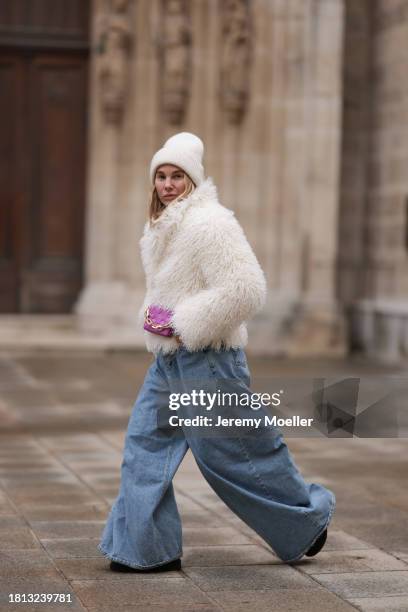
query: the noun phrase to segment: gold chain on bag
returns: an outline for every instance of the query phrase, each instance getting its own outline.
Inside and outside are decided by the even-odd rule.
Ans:
[[[163,329],[167,328],[172,327],[172,323],[170,322],[166,324],[161,324],[155,323],[151,320],[149,312],[149,307],[147,307],[144,314],[145,318],[145,322],[149,324],[152,328],[157,329]]]

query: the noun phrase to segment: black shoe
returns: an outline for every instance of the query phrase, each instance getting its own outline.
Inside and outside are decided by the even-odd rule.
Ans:
[[[327,537],[327,529],[325,529],[322,533],[307,552],[306,551],[305,555],[310,557],[315,556],[323,547],[326,541]]]
[[[118,572],[128,572],[143,573],[154,572],[175,571],[179,571],[181,568],[181,559],[176,559],[168,563],[162,565],[144,569],[140,568],[134,568],[117,562],[112,560],[110,563],[110,570]]]

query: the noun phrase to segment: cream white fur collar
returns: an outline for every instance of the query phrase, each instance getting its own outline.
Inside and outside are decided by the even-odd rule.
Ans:
[[[173,204],[169,204],[154,224],[146,223],[144,229],[143,235],[140,241],[142,256],[145,266],[149,267],[159,260],[163,252],[165,246],[171,238],[181,222],[186,212],[191,206],[198,207],[205,206],[218,203],[218,196],[217,189],[211,177],[208,177],[205,181],[198,186],[187,198]]]
[[[187,198],[173,204],[168,205],[159,218],[153,225],[147,224],[150,229],[154,229],[164,227],[169,224],[179,221],[189,207],[193,205],[195,206],[218,199],[217,189],[211,177],[208,177],[205,181],[198,186]]]

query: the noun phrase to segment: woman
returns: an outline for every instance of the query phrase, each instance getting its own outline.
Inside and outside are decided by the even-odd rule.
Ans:
[[[171,481],[189,447],[204,477],[224,502],[265,540],[283,561],[288,562],[316,554],[323,547],[335,503],[334,494],[320,485],[305,483],[295,465],[278,428],[270,426],[225,427],[221,435],[211,426],[194,427],[181,419],[169,401],[181,395],[174,390],[190,393],[189,398],[203,390],[233,389],[251,397],[249,372],[243,348],[247,341],[246,321],[263,307],[266,293],[265,277],[234,213],[220,204],[212,180],[204,177],[202,141],[191,133],[179,133],[169,139],[151,160],[150,177],[154,186],[149,215],[141,242],[142,259],[146,277],[147,291],[141,313],[147,348],[155,355],[131,414],[125,440],[120,490],[108,517],[99,548],[111,561],[110,568],[115,571],[134,572],[179,570],[181,566],[182,546],[181,524]],[[252,411],[239,405],[205,407],[186,401],[183,406],[183,418],[205,415],[215,423],[218,413],[233,419],[244,412],[248,416]]]

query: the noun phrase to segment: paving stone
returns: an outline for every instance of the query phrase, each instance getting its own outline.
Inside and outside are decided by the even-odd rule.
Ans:
[[[19,577],[23,578],[30,577],[53,577],[58,578],[59,574],[54,565],[46,553],[41,549],[35,549],[31,550],[16,550],[0,551],[0,578]]]
[[[192,527],[205,525],[208,527],[226,527],[225,522],[220,516],[206,511],[201,509],[196,510],[180,511],[183,527]]]
[[[77,559],[55,559],[56,564],[66,577],[70,581],[75,579],[80,580],[91,580],[95,579],[112,580],[132,580],[135,575],[138,580],[140,576],[137,574],[133,574],[114,572],[109,569],[110,560],[103,555],[97,558]],[[181,574],[178,572],[173,571],[159,574],[163,577],[173,579],[180,578]],[[148,573],[143,576],[146,580],[157,579],[158,574],[154,573]]]
[[[81,479],[86,481],[87,484],[91,485],[94,490],[96,487],[109,486],[113,486],[118,487],[120,483],[120,476],[116,475],[108,475],[104,474],[102,475],[94,474],[90,474],[85,470],[81,470],[76,467],[76,472],[81,474]]]
[[[354,605],[360,612],[407,612],[408,608],[408,600],[407,596],[388,596],[390,597],[362,598],[353,598],[349,599],[350,603]]]
[[[122,457],[117,453],[110,457],[107,452],[104,457],[97,458],[84,456],[81,454],[77,457],[75,453],[70,453],[70,458],[59,454],[59,457],[63,459],[65,463],[69,465],[70,469],[75,468],[75,474],[79,471],[88,473],[89,475],[93,474],[97,475],[102,473],[113,476],[117,474],[117,469],[116,462],[121,461]]]
[[[193,499],[199,500],[201,506],[206,508],[208,510],[216,510],[225,508],[225,504],[212,491],[198,470],[193,474],[187,474],[180,470],[177,473],[175,479],[175,484],[182,482],[184,488]]]
[[[95,494],[81,485],[74,483],[68,478],[66,483],[60,480],[56,482],[52,477],[47,481],[37,479],[29,480],[17,477],[18,478],[8,478],[0,479],[2,485],[8,496],[14,503],[18,505],[29,502],[36,502],[51,503],[55,500],[63,500],[69,496],[72,500],[73,505],[78,497],[85,498],[92,496],[88,501],[95,501]]]
[[[41,408],[46,407],[52,409],[55,403],[55,396],[49,391],[50,390],[32,387],[28,388],[22,387],[18,387],[11,389],[3,389],[1,395],[2,395],[2,399],[6,406],[10,406],[12,408],[18,408],[26,406],[27,408],[32,409],[37,407]]]
[[[2,440],[0,448],[0,456],[7,454],[19,455],[23,450],[24,452],[21,456],[25,457],[34,455],[42,452],[40,447],[37,441],[27,434],[21,434],[17,435],[9,435]]]
[[[408,569],[405,563],[396,559],[392,556],[382,551],[374,549],[360,550],[354,551],[342,551],[320,552],[314,559],[309,559],[305,557],[298,563],[296,567],[307,574],[352,572],[399,570]]]
[[[4,492],[0,491],[0,516],[5,515],[10,515],[16,512],[13,506]]]
[[[400,515],[402,516],[390,522],[386,521],[382,522],[365,522],[363,514],[359,520],[349,524],[346,523],[342,525],[352,534],[364,540],[369,541],[372,547],[380,548],[389,552],[398,548],[400,550],[408,553],[408,530],[402,528],[402,525],[406,524],[406,513]]]
[[[406,551],[404,551],[406,552],[397,550],[395,551],[391,551],[391,555],[392,554],[397,558],[406,562],[408,562],[408,552]]]
[[[58,485],[59,484],[64,483],[68,484],[77,483],[78,481],[73,475],[66,472],[57,471],[50,469],[42,469],[39,471],[24,469],[13,470],[9,469],[5,471],[0,468],[0,480],[5,488],[11,490],[26,485],[27,487],[34,483],[38,486],[48,486],[52,484]]]
[[[247,536],[251,544],[260,546],[269,552],[273,552],[269,544],[251,528],[247,525],[240,519],[237,516],[236,519],[227,516],[225,520],[225,525],[232,527],[238,531],[243,535]]]
[[[183,497],[177,489],[176,492],[176,497],[177,505],[179,509],[180,513],[192,511],[192,512],[196,512],[200,511],[207,512],[207,510],[200,505],[199,500],[195,500],[188,498]]]
[[[34,356],[29,361],[25,358],[21,363],[28,372],[37,379],[47,382],[57,388],[69,386],[83,389],[98,390],[105,398],[108,394],[115,398],[119,396],[134,398],[143,379],[143,370],[140,366],[140,361],[144,364],[149,364],[149,356],[144,354],[139,355],[131,360],[131,368],[124,368],[125,359],[122,354],[118,360],[112,355],[108,357],[99,355],[96,352],[92,358],[84,354],[70,357],[59,356],[51,365],[50,358]]]
[[[0,550],[22,549],[40,548],[40,545],[32,531],[21,516],[8,516],[2,515],[0,518]]]
[[[40,539],[56,539],[61,538],[65,539],[69,537],[84,538],[96,538],[100,537],[104,525],[104,521],[31,521],[30,525]]]
[[[376,548],[373,544],[370,543],[353,536],[341,530],[334,530],[329,528],[328,533],[327,540],[324,548],[325,552],[331,550],[352,550],[365,549]]]
[[[76,538],[74,539],[63,539],[53,540],[42,539],[41,543],[50,555],[55,559],[84,558],[103,557],[103,554],[96,548],[99,543],[99,538],[90,539],[80,538]]]
[[[33,471],[45,469],[51,469],[55,468],[55,461],[49,459],[45,457],[38,457],[28,460],[25,456],[24,458],[20,457],[7,456],[0,459],[0,468],[3,473],[9,470],[13,472],[23,471],[24,470]]]
[[[362,515],[367,522],[374,523],[397,519],[401,517],[401,510],[395,507],[397,503],[402,503],[401,497],[398,492],[398,478],[393,479],[394,492],[390,494],[390,499],[381,503],[377,495],[373,493],[367,492],[367,476],[370,470],[370,465],[365,466],[366,477],[365,481],[356,477],[356,479],[344,489],[344,482],[341,486],[340,483],[333,485],[339,497],[336,509],[336,518],[345,526],[356,521],[361,522]],[[403,510],[408,506],[408,494],[406,494],[405,504]],[[358,488],[357,495],[351,491],[357,487]],[[392,505],[394,507],[388,507],[388,504]],[[400,486],[404,486],[403,482]]]
[[[323,589],[311,590],[297,587],[293,589],[248,590],[232,591],[222,591],[206,592],[210,597],[222,605],[222,609],[235,612],[280,612],[355,612],[355,608],[335,595]]]
[[[101,487],[94,487],[95,491],[98,495],[98,497],[105,499],[111,498],[115,499],[117,497],[119,489],[119,486],[111,487],[105,487],[99,486]]]
[[[72,413],[64,414],[53,412],[52,414],[36,415],[29,413],[27,416],[21,415],[23,422],[21,426],[17,425],[11,430],[13,433],[20,430],[31,433],[34,435],[48,433],[57,435],[61,430],[72,431],[79,431],[94,430],[96,420],[99,427],[122,427],[126,427],[128,416],[112,416],[102,417],[99,412],[92,414],[81,414],[74,418]]]
[[[227,545],[231,545],[252,544],[249,538],[230,527],[213,528],[203,527],[187,527],[183,529],[183,542],[186,546]]]
[[[71,506],[64,503],[43,504],[42,502],[28,502],[19,505],[20,511],[29,521],[78,520],[103,520],[107,518],[108,510],[107,505],[101,502],[89,502]]]
[[[130,606],[120,606],[120,612],[169,612],[169,602],[161,605],[149,605],[148,603],[138,604],[134,604]],[[200,604],[196,603],[192,604],[183,604],[177,603],[177,612],[218,612],[223,609],[216,604]],[[88,607],[88,610],[92,612],[112,612],[112,606],[107,607],[103,606],[98,608]]]
[[[220,566],[224,565],[231,566],[237,565],[276,564],[282,564],[275,555],[258,546],[252,545],[245,545],[243,546],[237,545],[235,546],[216,546],[194,547],[184,546],[182,559],[183,567],[208,566]]]
[[[50,450],[56,451],[57,454],[68,453],[71,451],[82,452],[86,455],[99,452],[103,454],[104,450],[110,451],[106,447],[98,434],[92,433],[76,433],[69,435],[47,436],[41,436],[39,439],[42,445]]]
[[[172,609],[178,610],[180,605],[191,604],[193,611],[198,603],[213,607],[213,602],[198,588],[193,585],[187,579],[180,577],[153,577],[152,575],[148,578],[133,574],[129,579],[101,580],[73,580],[71,586],[88,609],[102,612],[117,609],[121,610],[125,606],[135,606],[136,601],[139,607],[146,605],[168,605],[170,601]]]
[[[17,384],[27,383],[32,379],[28,374],[23,367],[19,366],[14,360],[2,357],[0,360],[0,380],[2,384],[6,385],[6,384],[10,385]]]
[[[87,403],[106,402],[107,397],[105,392],[99,388],[92,387],[84,388],[84,389],[66,386],[67,387],[54,386],[54,393],[57,401],[62,404],[67,403],[72,404],[76,403],[81,405]]]
[[[86,473],[90,475],[94,474],[97,475],[103,475],[120,477],[120,469],[122,457],[119,453],[107,460],[106,455],[104,459],[90,459],[82,457],[81,453],[70,453],[68,457],[63,454],[59,455],[59,458],[67,465],[77,473]]]
[[[347,599],[358,597],[377,597],[392,595],[406,595],[408,600],[408,570],[402,571],[378,571],[355,573],[321,574],[312,574],[312,577],[328,589]]]
[[[318,589],[319,587],[315,581],[304,575],[287,565],[283,564],[279,564],[265,566],[232,566],[192,568],[184,568],[184,571],[192,581],[204,591],[260,590],[279,589]]]
[[[0,550],[20,549],[24,549],[39,548],[40,546],[33,533],[27,528],[16,531],[12,531],[3,533],[0,534]]]
[[[95,495],[90,492],[80,493],[68,493],[66,490],[65,493],[53,491],[52,485],[48,488],[34,490],[30,490],[23,488],[19,490],[8,490],[8,493],[13,502],[18,505],[35,502],[42,504],[53,503],[57,503],[69,505],[72,504],[78,504],[76,505],[91,503],[95,500]]]
[[[103,498],[109,507],[111,507],[116,499],[117,497],[117,492],[116,490],[115,494],[107,495],[103,495]]]
[[[48,457],[41,447],[32,440],[30,439],[29,435],[19,436],[13,434],[9,434],[1,437],[0,454],[0,459],[6,461],[14,459],[18,462],[27,462],[30,458],[34,461],[44,460],[52,463],[53,459]],[[22,443],[21,438],[25,438]],[[30,447],[30,441],[32,444]]]
[[[56,360],[50,356],[39,353],[18,357],[15,362],[23,367],[33,378],[40,380],[49,382],[56,386],[67,381],[83,380],[88,381],[103,378],[108,373],[109,363],[104,355],[94,354],[91,359],[89,356],[81,354],[71,355],[65,355],[62,351]]]
[[[19,495],[23,492],[28,492],[32,497],[37,491],[41,494],[45,494],[58,496],[66,494],[74,496],[80,495],[85,496],[90,494],[89,488],[68,474],[62,477],[64,481],[54,481],[53,476],[48,480],[34,478],[33,481],[22,482],[18,479],[13,483],[8,484],[4,487],[8,494]]]
[[[119,452],[121,452],[123,448],[126,433],[125,429],[120,431],[103,431],[98,433],[101,446],[103,443],[105,448],[109,444],[110,445]]]

